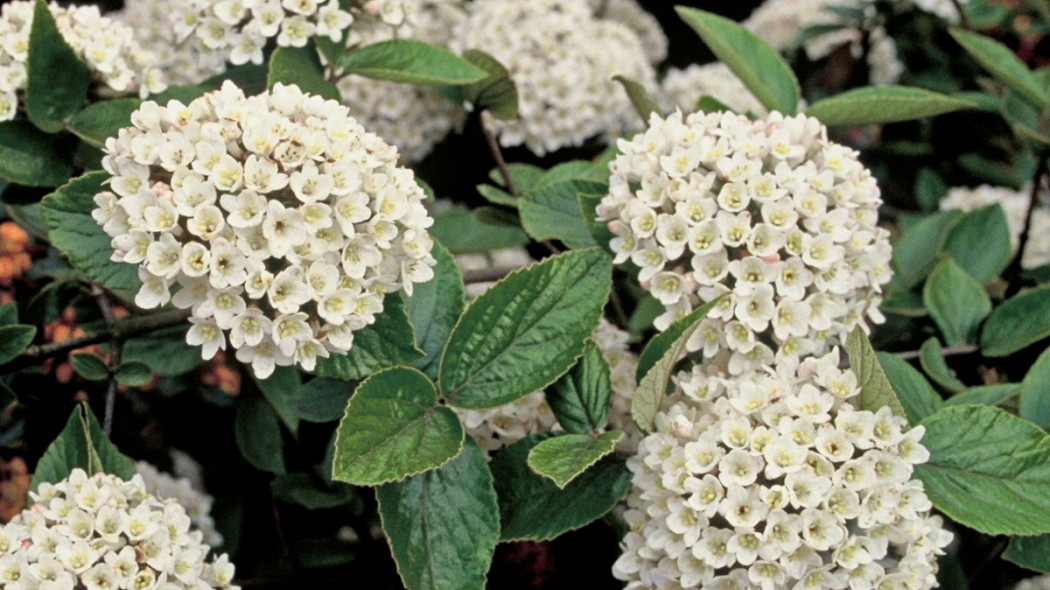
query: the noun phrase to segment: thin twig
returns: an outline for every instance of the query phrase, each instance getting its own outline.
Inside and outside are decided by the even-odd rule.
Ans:
[[[480,118],[481,127],[485,136],[490,150],[493,156],[508,191],[516,198],[520,198],[521,196],[512,179],[506,162],[504,158],[496,137],[490,126],[491,116],[488,111],[482,111]]]
[[[958,346],[943,348],[940,355],[944,357],[970,354],[978,351],[979,347],[972,345],[960,345]],[[894,353],[896,357],[906,360],[916,359],[920,357],[920,351],[916,350]]]
[[[519,266],[493,266],[488,268],[473,270],[464,270],[462,273],[464,284],[485,283],[496,281],[504,277],[514,271],[523,267]]]
[[[625,330],[629,330],[630,323],[629,319],[623,307],[619,296],[614,288],[610,290],[610,297],[609,301],[613,308],[617,320],[620,325],[619,327]]]
[[[113,340],[109,361],[109,374],[107,385],[103,422],[103,431],[107,436],[111,435],[113,420],[117,383],[115,373],[119,366],[123,342],[119,337]],[[95,300],[106,323],[107,330],[113,330],[117,322],[107,294],[99,285],[91,284],[91,295]]]
[[[60,342],[29,346],[14,359],[0,367],[0,374],[7,374],[50,358],[56,357],[82,347],[118,339],[127,339],[161,329],[184,324],[190,315],[190,310],[178,310],[141,316],[119,321],[111,327]]]
[[[968,18],[962,5],[959,0],[951,0],[959,16],[961,25],[964,29],[971,30],[972,28]]]
[[[1002,275],[1010,283],[1006,293],[1007,297],[1014,295],[1020,288],[1020,276],[1023,270],[1022,263],[1024,252],[1029,240],[1033,214],[1039,203],[1039,194],[1041,187],[1041,180],[1047,172],[1048,157],[1044,152],[1037,155],[1038,160],[1031,184],[1028,207],[1023,227],[1019,239],[1018,248],[1007,268]]]

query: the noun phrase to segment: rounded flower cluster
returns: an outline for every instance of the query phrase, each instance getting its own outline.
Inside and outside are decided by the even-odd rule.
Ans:
[[[486,410],[457,410],[467,431],[484,451],[495,451],[531,435],[560,429],[553,411],[546,401],[544,391],[537,391],[513,403]],[[592,336],[602,355],[609,366],[612,391],[608,428],[626,431],[628,441],[638,442],[640,434],[630,417],[630,397],[636,386],[635,373],[637,366],[637,357],[627,349],[628,334],[602,319]]]
[[[201,542],[201,532],[192,530],[186,510],[174,500],[162,500],[148,493],[140,476],[124,481],[113,475],[88,476],[83,470],[75,469],[67,479],[54,485],[43,484],[30,496],[35,504],[0,529],[0,588],[11,590],[107,590],[119,588],[138,588],[158,590],[203,589],[236,590],[232,583],[234,568],[225,554],[210,562],[205,561],[209,548]]]
[[[340,78],[338,85],[343,102],[363,125],[399,149],[404,163],[411,164],[421,161],[454,128],[462,124],[464,117],[463,109],[431,88],[370,79],[353,75]],[[447,44],[449,33],[465,15],[465,8],[459,0],[428,0],[415,7],[411,17],[412,38],[434,45],[442,46]],[[395,38],[405,38],[390,26],[354,27],[351,42],[357,45],[368,45]]]
[[[858,392],[855,374],[838,369],[838,352],[797,365],[783,363],[779,372],[768,370],[739,378],[724,378],[703,367],[680,377],[680,401],[657,416],[655,430],[639,444],[638,454],[627,461],[633,481],[625,517],[632,529],[623,540],[624,551],[613,567],[615,577],[628,581],[627,588],[783,588],[872,590],[876,588],[925,589],[936,586],[937,557],[951,539],[939,516],[929,516],[931,506],[920,481],[912,479],[913,466],[927,460],[929,453],[920,443],[924,428],[907,429],[907,421],[884,408],[876,412],[853,409],[848,400]]]
[[[194,529],[202,533],[202,542],[213,547],[223,544],[223,537],[217,530],[210,513],[213,505],[213,497],[200,490],[187,477],[178,477],[160,471],[150,463],[139,461],[135,463],[136,473],[142,478],[144,486],[148,493],[163,499],[172,499],[185,509]]]
[[[102,16],[97,6],[77,6],[65,8],[53,3],[48,6],[55,19],[59,32],[81,60],[88,65],[96,82],[103,84],[112,91],[122,93],[137,90],[143,98],[149,94],[163,91],[166,87],[159,70],[155,67],[156,57],[152,52],[139,45],[131,28],[122,22]],[[18,112],[19,94],[27,87],[27,63],[30,31],[34,12],[34,1],[17,0],[0,6],[0,121],[12,120]]]
[[[597,17],[623,24],[632,30],[639,38],[648,59],[653,65],[657,65],[667,58],[669,41],[657,18],[648,12],[635,0],[589,0],[592,9]]]
[[[958,8],[952,0],[903,0],[907,3],[913,4],[917,8],[923,11],[937,16],[951,23],[957,23],[960,18]],[[968,0],[959,0],[959,5],[964,6],[970,1]]]
[[[578,146],[597,136],[608,138],[641,126],[626,94],[612,78],[616,75],[624,75],[656,90],[655,70],[647,60],[640,40],[632,30],[622,24],[593,17],[587,0],[489,0],[470,4],[470,16],[458,27],[451,49],[457,52],[472,48],[485,50],[507,67],[517,86],[519,94],[519,117],[512,121],[494,121],[502,146],[525,145],[539,156],[569,146]]]
[[[1044,575],[1023,580],[1019,582],[1014,586],[1014,590],[1050,590],[1050,575]]]
[[[740,113],[766,114],[767,110],[735,74],[724,63],[716,62],[703,65],[694,64],[682,69],[674,67],[669,69],[661,84],[662,94],[671,110],[677,107],[685,112],[695,111],[700,98],[707,96],[716,99],[734,111]]]
[[[1030,184],[1019,191],[1010,188],[982,185],[975,188],[963,187],[952,187],[939,204],[940,210],[958,210],[967,212],[979,209],[998,203],[1004,212],[1010,234],[1012,251],[1016,252],[1019,244],[1030,202]],[[1040,203],[1032,213],[1029,236],[1021,262],[1022,268],[1033,268],[1050,263],[1050,208],[1045,203],[1050,195],[1045,189],[1040,195]]]
[[[665,119],[654,115],[646,132],[619,142],[620,155],[611,163],[610,193],[603,198],[597,213],[616,237],[610,243],[617,264],[630,260],[640,268],[639,280],[667,309],[655,324],[661,330],[700,304],[727,295],[702,323],[689,342],[689,351],[703,350],[705,359],[737,375],[783,360],[824,353],[855,326],[865,325],[865,316],[880,323],[881,285],[891,280],[889,233],[876,225],[880,194],[874,177],[858,162],[856,151],[829,141],[821,122],[803,115],[787,117],[775,112],[757,122],[733,113],[696,113],[684,118],[678,111]]]
[[[275,367],[296,363],[311,371],[318,357],[350,350],[354,331],[372,323],[383,308],[383,296],[433,277],[432,241],[426,229],[433,223],[422,204],[424,194],[410,170],[397,166],[397,151],[359,125],[341,104],[303,93],[296,87],[277,84],[271,92],[248,98],[229,81],[221,89],[185,105],[173,100],[164,106],[148,101],[132,114],[132,126],[107,142],[103,166],[112,176],[107,190],[96,195],[93,217],[113,239],[113,260],[137,264],[143,285],[134,302],[141,308],[155,308],[170,301],[180,309],[193,309],[187,343],[202,346],[205,361],[227,346],[227,333],[239,361],[251,364],[257,376],[266,378]],[[181,288],[172,298],[171,287],[177,284]]]
[[[277,46],[302,47],[314,36],[328,38],[335,43],[343,40],[343,32],[354,22],[354,15],[341,9],[339,0],[179,0],[170,16],[178,41],[182,42],[194,35],[197,42],[207,50],[221,51],[234,66],[247,63],[262,64],[264,59],[263,51],[268,41],[275,38]],[[387,0],[368,3],[385,22],[398,26],[404,19],[403,0]]]
[[[166,83],[177,85],[194,85],[212,76],[222,73],[226,68],[225,53],[217,49],[208,49],[200,44],[180,40],[170,22],[173,4],[165,0],[126,0],[121,11],[113,15],[115,19],[125,24],[135,31],[139,39],[149,39],[150,47],[154,54],[154,64],[160,71]]]

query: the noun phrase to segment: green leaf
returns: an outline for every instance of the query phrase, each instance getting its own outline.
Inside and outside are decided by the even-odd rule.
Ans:
[[[1010,244],[1010,232],[1001,206],[996,204],[967,213],[955,224],[950,228],[944,242],[943,249],[950,254],[956,262],[982,285],[997,277],[1008,265],[1012,256]]]
[[[957,522],[986,534],[1034,535],[1050,532],[1050,513],[1044,508],[1050,504],[1050,437],[1037,426],[991,406],[949,406],[925,418],[921,424],[927,429],[922,443],[930,452],[929,462],[915,466],[915,474],[924,484],[926,493],[936,508]]]
[[[279,421],[271,406],[260,396],[240,396],[236,405],[234,432],[235,441],[243,457],[257,469],[280,475],[286,474],[282,450],[282,438]]]
[[[592,437],[586,434],[567,434],[553,437],[539,443],[529,452],[527,462],[530,468],[539,474],[554,481],[558,488],[562,489],[601,459],[613,451],[616,444],[625,434],[621,431],[615,430]]]
[[[980,342],[982,354],[989,357],[1005,357],[1045,338],[1050,335],[1050,287],[1042,287],[1023,292],[1001,303],[995,308],[983,327]]]
[[[19,320],[18,311],[18,307],[16,303],[12,301],[4,304],[0,304],[0,326],[4,326],[8,325],[17,324]]]
[[[611,393],[610,369],[595,342],[588,340],[582,356],[573,369],[564,375],[546,391],[546,400],[563,428],[570,433],[585,434],[602,429],[607,422]]]
[[[644,431],[651,431],[653,422],[663,403],[674,367],[685,350],[685,345],[704,317],[713,309],[725,301],[723,296],[706,303],[683,318],[678,320],[663,333],[654,338],[647,346],[639,360],[639,383],[631,399],[631,415],[636,424]],[[643,359],[646,364],[644,373],[640,370]]]
[[[56,483],[68,477],[74,469],[81,468],[90,475],[98,473],[113,474],[125,480],[131,479],[136,472],[133,462],[119,451],[106,437],[91,410],[84,404],[79,404],[74,409],[65,427],[47,449],[37,465],[30,486],[30,490],[36,490],[41,483]]]
[[[1014,383],[1008,383],[988,386],[979,386],[970,388],[956,394],[945,400],[944,405],[976,405],[980,404],[995,405],[1000,403],[1020,393],[1021,389],[1020,384]]]
[[[549,385],[570,368],[583,351],[585,343],[598,323],[610,289],[611,261],[602,251],[595,248],[564,253],[516,271],[499,281],[471,303],[452,331],[442,356],[438,382],[442,393],[452,406],[473,409],[485,409],[509,403]]]
[[[550,239],[560,240],[571,248],[585,248],[596,245],[589,228],[583,217],[577,196],[580,193],[603,193],[607,191],[608,183],[577,179],[568,179],[563,181],[549,182],[542,182],[524,194],[519,205],[522,226],[531,237],[538,241]]]
[[[489,77],[488,72],[443,49],[417,41],[409,40],[389,40],[354,49],[345,54],[338,65],[343,72],[387,81],[423,85],[465,85],[482,81]]]
[[[107,363],[99,356],[93,353],[85,352],[71,355],[69,358],[75,373],[82,378],[89,381],[106,381],[109,377],[109,368]]]
[[[36,333],[36,327],[27,325],[10,325],[0,327],[0,364],[8,362],[16,357],[31,343]]]
[[[391,547],[402,582],[410,590],[483,590],[486,585],[486,577],[500,534],[497,498],[484,453],[470,440],[457,458],[438,469],[377,488],[376,495],[383,528]]]
[[[541,181],[549,171],[535,165],[524,163],[508,163],[506,167],[513,183],[519,191],[528,191]],[[498,167],[489,170],[489,178],[500,187],[506,187],[505,181]]]
[[[921,373],[906,361],[892,354],[879,352],[876,355],[880,365],[888,378],[904,410],[910,424],[914,425],[919,423],[922,419],[936,411],[944,404],[941,397]]]
[[[568,531],[580,528],[601,517],[614,507],[629,489],[631,478],[622,458],[616,455],[607,456],[567,485],[564,489],[560,489],[549,479],[535,473],[527,464],[527,458],[533,448],[551,435],[541,434],[520,440],[496,453],[490,464],[499,503],[501,527],[501,541],[532,540],[539,541],[552,539]]]
[[[64,121],[81,109],[86,99],[91,79],[91,69],[77,57],[76,53],[63,38],[45,0],[36,0],[30,32],[28,55],[26,60],[27,85],[25,106],[29,120],[41,130],[48,133],[56,133],[62,130]]]
[[[263,395],[281,420],[293,434],[297,432],[299,424],[299,416],[296,400],[301,384],[300,373],[293,367],[277,367],[271,375],[265,379],[260,379],[250,372],[253,380]]]
[[[931,168],[923,167],[917,173],[914,191],[918,203],[923,210],[928,211],[936,210],[938,206],[939,201],[947,194],[948,188],[941,176]]]
[[[1019,412],[1020,416],[1038,425],[1045,430],[1050,429],[1050,349],[1046,349],[1029,369],[1021,384],[1021,391]]]
[[[582,218],[593,241],[609,253],[613,253],[608,244],[614,236],[608,228],[607,223],[598,220],[596,210],[598,206],[603,198],[605,193],[599,194],[589,194],[579,193],[577,197],[578,204],[583,217]]]
[[[152,373],[149,367],[145,363],[134,361],[127,361],[120,364],[114,373],[115,379],[122,384],[131,387],[142,387],[148,384],[152,379]]]
[[[976,342],[980,323],[991,312],[992,306],[990,299],[981,284],[957,264],[952,258],[948,257],[942,260],[929,275],[923,290],[923,301],[931,316],[945,338],[946,343],[950,346]]]
[[[613,80],[621,84],[628,96],[635,110],[641,118],[644,123],[648,124],[651,115],[655,114],[659,116],[663,115],[662,109],[646,88],[641,83],[622,75],[613,76]]]
[[[342,506],[354,501],[357,497],[352,487],[344,484],[335,484],[331,487],[326,487],[323,482],[317,481],[307,473],[294,473],[278,477],[270,482],[270,488],[277,499],[313,510],[332,508]]]
[[[973,104],[967,101],[919,88],[887,85],[854,89],[823,100],[817,101],[806,110],[806,114],[816,118],[828,126],[848,126],[881,123],[889,123],[930,117],[962,109],[973,108]]]
[[[139,107],[142,101],[136,98],[122,98],[93,103],[71,117],[68,125],[68,129],[87,143],[96,147],[103,147],[107,139],[111,137],[116,137],[120,129],[131,126],[130,116]]]
[[[415,335],[406,313],[404,300],[398,292],[385,297],[383,312],[376,315],[376,321],[364,329],[354,332],[353,346],[347,354],[333,354],[328,358],[318,358],[315,370],[317,376],[345,379],[361,379],[380,370],[395,366],[409,365],[424,357],[424,353],[415,346]]]
[[[1050,96],[1036,77],[1010,49],[998,41],[977,33],[973,33],[959,28],[951,28],[950,34],[981,66],[998,79],[1033,103],[1045,109],[1050,108]]]
[[[489,202],[497,205],[501,205],[517,209],[519,205],[518,199],[509,193],[501,189],[491,185],[485,184],[480,184],[475,187],[479,194]]]
[[[920,364],[924,370],[936,384],[948,391],[953,392],[963,391],[967,386],[955,377],[944,358],[943,352],[939,340],[935,337],[931,337],[925,341],[920,348],[919,355]]]
[[[779,54],[754,35],[732,20],[708,12],[677,5],[676,10],[681,18],[695,30],[719,60],[727,65],[733,72],[766,108],[790,115],[796,114],[800,92],[798,80]]]
[[[702,95],[697,101],[695,107],[697,112],[702,112],[707,113],[723,111],[735,112],[735,111],[713,96],[709,95]]]
[[[437,468],[454,458],[463,446],[464,431],[456,414],[449,408],[437,405],[437,392],[429,379],[418,370],[400,367],[377,373],[362,383],[348,403],[337,433],[332,473],[333,479],[357,485],[378,485]]]
[[[528,243],[529,239],[520,228],[494,225],[479,221],[471,210],[455,207],[434,215],[434,224],[429,230],[432,237],[454,254],[485,252],[498,249],[522,246]]]
[[[922,282],[937,262],[937,255],[941,250],[951,227],[964,215],[958,211],[944,211],[927,216],[903,233],[894,246],[891,264],[895,274],[893,281],[904,289],[908,289]]]
[[[68,180],[73,171],[70,159],[70,152],[61,140],[43,133],[25,120],[13,120],[0,123],[0,177],[8,181],[26,186],[43,187],[57,186]]]
[[[303,47],[279,47],[275,49],[270,59],[267,80],[267,88],[272,90],[276,83],[298,86],[303,92],[321,96],[327,99],[339,101],[341,97],[337,86],[325,77],[325,69],[321,62],[317,51],[312,42]]]
[[[1013,537],[1002,556],[1006,560],[1025,568],[1044,573],[1050,573],[1050,533],[1038,536],[1024,537]]]
[[[102,183],[109,178],[109,173],[102,171],[89,173],[72,180],[44,198],[41,203],[41,212],[47,227],[51,243],[68,257],[71,264],[92,279],[124,299],[133,300],[141,284],[138,278],[136,265],[115,262],[109,259],[112,252],[111,239],[91,216],[91,211],[95,209],[94,196],[107,188]]]
[[[437,242],[431,252],[438,262],[433,269],[435,275],[432,280],[414,286],[412,296],[406,298],[406,311],[415,332],[417,345],[424,351],[425,356],[414,363],[415,367],[425,373],[430,379],[437,379],[440,357],[445,344],[452,329],[465,307],[465,291],[462,279],[454,259],[448,251]]]
[[[487,109],[495,118],[503,120],[511,120],[518,117],[518,94],[517,87],[506,68],[495,58],[486,52],[475,49],[470,49],[463,52],[463,58],[468,62],[486,72],[487,76],[479,81],[464,85],[462,89],[465,100],[471,103],[478,109]]]
[[[190,326],[188,325],[175,326],[130,339],[124,342],[122,349],[122,360],[127,361],[138,361],[147,365],[152,373],[162,376],[178,376],[191,371],[203,363],[199,347],[186,345],[186,334]]]
[[[851,369],[856,375],[860,393],[853,402],[857,409],[875,412],[887,405],[896,415],[907,417],[906,413],[878,359],[862,327],[856,326],[848,336],[845,348]]]
[[[296,400],[296,408],[298,416],[303,420],[320,423],[336,421],[340,419],[353,392],[354,384],[339,379],[315,378],[301,387]]]

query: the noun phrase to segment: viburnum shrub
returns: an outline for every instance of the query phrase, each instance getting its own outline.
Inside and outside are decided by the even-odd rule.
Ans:
[[[1045,54],[1050,16],[1041,3],[985,0],[748,0],[705,9],[629,0],[101,0],[75,5],[19,0],[0,5],[0,590],[177,590],[365,587],[449,590],[586,587],[667,590],[885,590],[1050,588],[1050,160],[1050,99]]]

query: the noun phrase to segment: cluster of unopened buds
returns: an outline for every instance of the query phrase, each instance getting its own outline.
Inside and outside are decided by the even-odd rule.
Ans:
[[[141,308],[155,308],[171,301],[178,308],[193,310],[187,342],[201,346],[206,361],[230,342],[239,361],[251,364],[256,375],[264,379],[278,366],[297,364],[312,371],[318,358],[349,351],[354,331],[369,325],[383,309],[383,296],[402,289],[411,294],[413,284],[433,277],[432,241],[426,230],[433,222],[422,203],[425,196],[410,170],[397,166],[398,151],[359,125],[339,103],[301,92],[298,87],[276,84],[272,91],[250,98],[228,81],[221,89],[185,104],[173,100],[164,106],[147,101],[130,117],[134,125],[107,141],[103,166],[111,174],[107,190],[96,194],[94,218],[113,239],[113,260],[138,265],[142,286],[134,302]]]
[[[9,301],[14,297],[10,290],[16,281],[25,275],[31,266],[30,243],[28,234],[14,222],[6,221],[0,224],[0,304]]]

